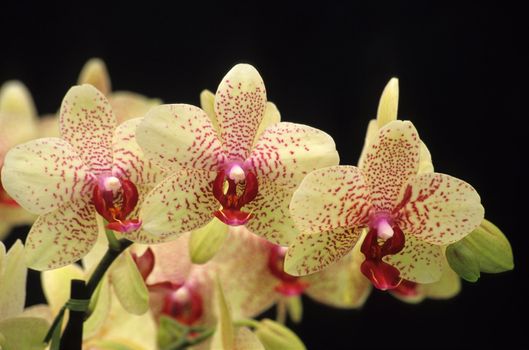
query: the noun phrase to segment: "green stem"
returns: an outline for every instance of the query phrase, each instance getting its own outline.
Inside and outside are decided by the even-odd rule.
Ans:
[[[109,243],[109,248],[115,250],[119,250],[120,248],[120,243],[116,237],[113,231],[105,228],[105,231],[107,239]]]

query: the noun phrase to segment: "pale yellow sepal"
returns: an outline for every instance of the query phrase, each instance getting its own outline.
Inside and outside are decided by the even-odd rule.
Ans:
[[[25,85],[18,81],[10,81],[3,84],[0,90],[0,128],[1,142],[10,147],[28,141],[36,136],[37,132],[37,123],[36,112],[33,101],[30,94]]]
[[[44,344],[43,340],[48,330],[49,326],[48,322],[44,319],[32,317],[16,317],[0,321],[0,349],[5,350],[38,350],[45,349],[46,345]]]
[[[399,86],[397,78],[391,78],[385,87],[382,93],[379,103],[377,113],[377,124],[378,128],[381,128],[387,124],[392,121],[397,120],[398,105],[399,99]]]
[[[200,101],[201,107],[206,113],[210,119],[213,126],[216,131],[218,136],[220,137],[220,131],[217,118],[215,112],[214,104],[215,96],[210,90],[205,89],[201,92],[200,97]]]
[[[228,235],[228,226],[216,218],[214,218],[205,226],[199,229],[192,231],[189,243],[189,252],[192,262],[196,264],[204,264],[214,257],[215,255],[222,246]]]
[[[89,84],[95,87],[105,95],[107,96],[111,91],[111,84],[108,72],[106,65],[102,59],[96,58],[92,58],[86,63],[82,69],[78,79],[78,85]]]
[[[230,350],[235,348],[235,331],[232,320],[231,312],[227,303],[220,281],[217,276],[215,283],[215,297],[217,312],[217,328],[212,341],[212,348],[222,350]]]

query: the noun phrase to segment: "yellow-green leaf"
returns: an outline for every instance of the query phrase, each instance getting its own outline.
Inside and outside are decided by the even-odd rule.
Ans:
[[[149,308],[149,297],[148,290],[138,269],[129,252],[127,251],[120,255],[113,264],[110,270],[110,278],[116,295],[124,309],[133,314],[138,315],[144,314]]]

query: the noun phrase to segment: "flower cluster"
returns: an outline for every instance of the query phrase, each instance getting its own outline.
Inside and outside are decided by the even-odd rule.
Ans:
[[[434,172],[430,154],[412,122],[397,120],[398,80],[390,80],[381,97],[376,119],[370,122],[358,166],[341,165],[332,136],[309,126],[282,121],[277,106],[268,100],[265,85],[258,71],[249,64],[237,64],[222,79],[215,94],[205,89],[201,95],[201,108],[187,104],[167,104],[129,92],[112,92],[104,63],[94,58],[82,70],[78,84],[66,93],[58,115],[38,119],[28,91],[20,82],[7,82],[0,91],[0,235],[16,224],[33,223],[23,247],[19,241],[7,254],[0,249],[0,347],[21,349],[30,341],[32,348],[45,347],[43,329],[51,327],[46,341],[72,345],[68,329],[76,324],[73,315],[61,337],[60,325],[65,311],[85,313],[83,339],[78,339],[79,349],[182,349],[191,346],[215,349],[304,349],[302,341],[284,325],[288,316],[294,323],[302,321],[302,294],[334,308],[360,308],[373,288],[386,291],[406,302],[418,302],[425,298],[445,299],[455,296],[461,288],[460,277],[475,281],[481,272],[502,272],[513,268],[509,243],[496,227],[485,219],[479,195],[471,185],[450,175]],[[48,303],[23,312],[26,266],[42,272],[42,281]],[[274,305],[278,320],[254,319]],[[74,281],[86,281],[84,300],[75,295]],[[26,337],[24,331],[32,324],[38,332]],[[13,318],[24,312],[31,316]]]

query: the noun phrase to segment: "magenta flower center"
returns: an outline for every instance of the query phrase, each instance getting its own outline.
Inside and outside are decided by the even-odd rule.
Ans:
[[[309,285],[306,281],[299,277],[289,275],[284,270],[284,262],[287,249],[278,245],[271,245],[268,260],[268,268],[271,274],[278,279],[279,283],[275,288],[276,291],[285,296],[294,296],[301,295]]]
[[[252,171],[244,170],[240,165],[234,164],[228,170],[219,170],[213,184],[213,194],[223,208],[214,212],[215,216],[224,223],[231,226],[237,226],[246,224],[251,218],[252,214],[242,210],[242,207],[255,199],[258,192],[258,183],[255,175]]]
[[[125,233],[134,231],[140,228],[141,222],[137,219],[127,219],[137,205],[139,197],[137,189],[133,182],[125,179],[119,179],[113,176],[106,176],[98,179],[98,183],[94,187],[92,201],[97,211],[108,223],[107,228],[116,231]]]

